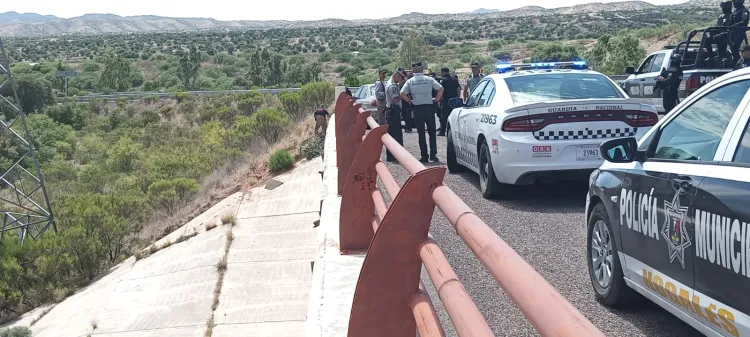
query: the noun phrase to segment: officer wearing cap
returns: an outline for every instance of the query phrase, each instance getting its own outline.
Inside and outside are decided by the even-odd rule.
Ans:
[[[655,84],[655,89],[660,88],[663,90],[663,105],[665,114],[669,113],[678,103],[678,89],[683,77],[683,72],[681,68],[681,54],[675,54],[672,55],[669,69],[663,69],[661,74],[658,76],[656,86]]]
[[[388,134],[401,145],[403,145],[403,134],[401,129],[402,107],[402,99],[400,93],[401,87],[404,83],[406,79],[406,74],[404,70],[399,67],[392,75],[391,82],[386,89],[386,112],[388,127]],[[395,163],[396,159],[390,151],[386,148],[386,161]]]
[[[434,103],[440,100],[443,94],[444,88],[434,79],[424,74],[423,70],[424,68],[422,62],[412,64],[414,76],[406,82],[401,90],[401,97],[409,103],[413,105],[413,112],[417,130],[421,155],[420,161],[425,162],[437,162],[437,147],[434,108]],[[427,132],[430,138],[429,158],[428,155],[427,146],[425,134],[425,124],[427,127]],[[437,90],[436,98],[432,98],[432,89]]]
[[[445,136],[447,120],[452,110],[448,105],[448,101],[453,98],[460,97],[460,91],[461,87],[457,79],[454,78],[450,73],[449,68],[442,68],[441,73],[442,77],[439,79],[439,83],[444,87],[444,94],[441,100],[440,127],[439,136]]]
[[[378,123],[382,125],[386,124],[386,118],[384,113],[386,106],[386,97],[385,90],[386,92],[385,77],[387,72],[384,68],[379,71],[379,78],[375,84],[375,95],[377,106],[376,105],[377,111],[376,116],[373,116]]]
[[[730,34],[730,40],[731,42],[730,49],[732,53],[733,59],[736,63],[740,58],[740,47],[743,40],[746,40],[746,31],[748,24],[750,21],[750,12],[744,5],[745,0],[733,0],[734,11],[732,12],[731,23],[732,30]]]
[[[467,79],[467,85],[464,89],[464,101],[468,101],[468,98],[472,91],[479,83],[485,76],[479,72],[481,67],[478,62],[471,62],[471,69],[472,73]]]

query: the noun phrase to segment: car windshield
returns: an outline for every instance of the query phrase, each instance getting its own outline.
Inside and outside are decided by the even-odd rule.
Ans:
[[[361,99],[367,98],[375,95],[374,90],[374,85],[367,85],[369,86],[364,86],[360,88],[360,89],[356,95],[356,98]]]
[[[516,105],[542,102],[553,100],[588,99],[607,98],[621,98],[623,97],[617,89],[605,76],[596,74],[568,73],[551,73],[547,74],[539,74],[505,78],[513,100]]]

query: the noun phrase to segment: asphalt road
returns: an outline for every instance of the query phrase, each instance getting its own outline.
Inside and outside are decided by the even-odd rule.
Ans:
[[[586,232],[582,226],[584,218],[586,183],[568,183],[520,188],[516,196],[510,200],[490,201],[483,199],[478,190],[478,176],[472,173],[452,174],[448,173],[444,182],[534,268],[587,318],[607,336],[703,336],[692,328],[651,302],[644,300],[642,305],[631,310],[610,310],[595,302],[585,260]],[[491,327],[496,336],[534,336],[538,335],[463,242],[440,211],[436,209],[431,228],[431,234],[444,252],[458,276]],[[427,286],[448,336],[457,336],[434,290],[427,274],[423,270],[423,281]],[[415,157],[420,158],[416,132],[404,135],[405,146]],[[397,164],[387,164],[400,185],[409,177],[404,169]],[[446,137],[438,137],[438,157],[444,164],[446,149]]]

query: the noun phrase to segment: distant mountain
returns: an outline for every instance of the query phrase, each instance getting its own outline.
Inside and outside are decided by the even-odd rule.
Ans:
[[[232,21],[221,21],[210,18],[174,18],[148,15],[125,17],[112,14],[88,14],[69,19],[63,19],[53,16],[44,16],[32,13],[22,14],[11,12],[0,14],[0,36],[40,36],[74,34],[103,34],[189,31],[215,29],[261,29],[284,28],[322,28],[379,24],[410,24],[416,22],[427,22],[450,19],[455,20],[468,20],[474,18],[494,18],[576,14],[592,14],[604,12],[649,10],[660,7],[644,1],[623,1],[604,3],[589,3],[552,9],[535,6],[528,6],[506,11],[481,8],[469,13],[449,14],[434,14],[412,13],[392,18],[376,20],[356,20],[328,19],[312,21],[287,21],[283,20],[261,21],[240,20]],[[715,6],[716,0],[692,0],[680,6],[706,7]]]
[[[488,9],[480,8],[469,13],[472,14],[482,14],[499,13],[500,11],[501,10],[493,9]]]
[[[55,16],[49,15],[42,15],[34,13],[25,13],[21,14],[16,12],[8,12],[4,13],[0,13],[0,24],[13,23],[13,22],[20,23],[27,23],[40,22],[49,21],[60,20],[62,19]]]

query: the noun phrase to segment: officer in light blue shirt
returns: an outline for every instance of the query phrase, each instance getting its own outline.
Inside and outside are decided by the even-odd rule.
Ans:
[[[445,90],[439,82],[431,77],[424,75],[424,67],[422,62],[412,64],[414,76],[406,82],[401,90],[401,97],[408,103],[413,105],[413,112],[417,130],[421,155],[420,162],[438,162],[437,154],[436,133],[436,117],[434,113],[434,106],[435,102],[439,102]],[[426,130],[430,138],[429,158],[425,136],[425,125],[428,126]],[[433,99],[433,89],[438,91]]]

